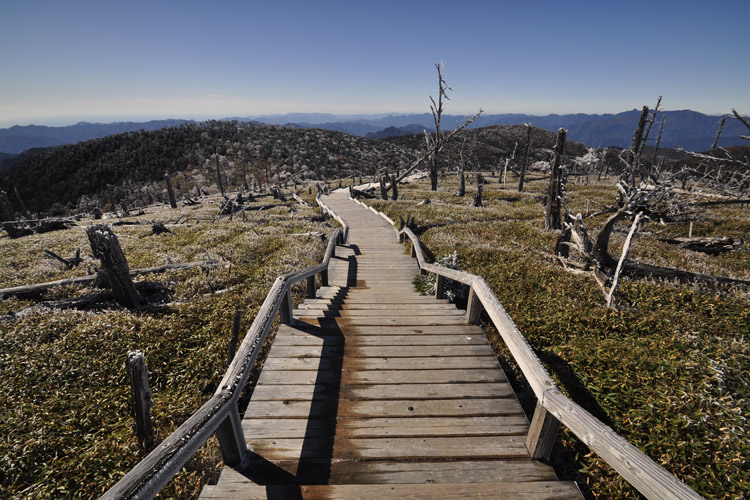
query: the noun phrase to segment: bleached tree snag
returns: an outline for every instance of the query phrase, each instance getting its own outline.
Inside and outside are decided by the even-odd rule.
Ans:
[[[385,181],[385,177],[381,175],[380,182],[381,196],[383,200],[388,200],[388,192]]]
[[[398,198],[398,190],[396,176],[397,175],[393,174],[391,176],[391,180],[392,200],[397,202]]]
[[[561,222],[560,218],[562,198],[564,194],[564,180],[565,178],[562,166],[562,161],[567,133],[564,129],[560,128],[557,133],[554,151],[550,181],[547,193],[547,200],[545,214],[545,230],[549,231],[561,229]]]
[[[726,116],[723,116],[721,122],[714,141],[710,149],[713,150],[717,148],[723,128],[725,124],[726,118]]]
[[[612,280],[612,284],[606,298],[607,302],[607,307],[612,308],[613,306],[615,292],[619,283],[620,276],[624,265],[628,257],[634,236],[638,232],[643,214],[639,212],[635,216],[631,225],[631,227],[623,247],[621,256],[619,260]]]
[[[217,183],[220,190],[221,194],[224,194],[224,189],[221,172],[219,155],[218,152],[218,147],[215,158],[216,162],[217,179]]]
[[[94,256],[99,259],[113,293],[116,302],[122,306],[131,309],[135,309],[141,306],[141,298],[135,287],[131,277],[127,261],[121,248],[117,237],[109,226],[103,225],[93,225],[88,227],[86,231]]]
[[[465,174],[463,162],[460,161],[458,171],[458,189],[457,196],[462,198],[465,194]]]
[[[131,387],[132,405],[132,410],[131,414],[134,418],[135,422],[135,430],[141,449],[148,450],[154,445],[154,433],[152,424],[150,411],[153,404],[152,397],[148,381],[148,371],[146,365],[145,358],[140,350],[128,352],[126,365]]]
[[[531,124],[524,124],[527,129],[527,139],[524,160],[521,166],[520,176],[519,183],[518,192],[522,192],[523,188],[526,171],[528,167],[529,163],[529,158],[531,143]]]
[[[444,77],[445,65],[443,61],[435,64],[438,74],[439,91],[438,94],[438,103],[435,103],[434,97],[430,96],[431,104],[430,108],[433,116],[435,127],[435,135],[434,135],[432,159],[429,172],[432,191],[437,191],[439,166],[439,157],[442,144],[441,118],[443,110],[443,98],[449,100],[446,91],[451,89],[445,82]]]
[[[226,366],[228,367],[233,360],[235,355],[238,342],[240,327],[241,323],[242,311],[238,309],[235,314],[233,324],[232,333],[229,344],[227,352]]]
[[[665,121],[666,115],[662,115],[662,118],[659,131],[659,135],[658,135],[654,150],[654,156],[652,162],[652,170],[656,166],[657,160],[657,156],[663,132]]]
[[[473,198],[472,203],[472,207],[478,208],[483,206],[482,198],[483,184],[484,184],[482,174],[477,173],[476,181],[477,187],[477,191]]]
[[[177,207],[175,196],[169,175],[165,173],[164,177],[166,184],[170,205],[172,209],[176,209]]]
[[[247,181],[246,162],[245,149],[243,145],[242,147],[242,166],[243,186],[245,191],[249,191],[250,189]]]

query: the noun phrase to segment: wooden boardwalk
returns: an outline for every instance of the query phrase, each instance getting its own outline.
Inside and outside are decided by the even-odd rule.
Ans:
[[[217,485],[204,487],[200,498],[355,499],[428,498],[438,499],[495,498],[581,499],[576,484],[558,481],[551,467],[530,459],[524,442],[530,426],[480,327],[467,324],[465,313],[446,301],[418,295],[411,282],[419,270],[415,261],[406,255],[391,226],[379,216],[349,200],[344,192],[336,192],[324,201],[350,225],[349,245],[337,247],[329,272],[329,286],[319,289],[316,299],[307,299],[294,313],[296,324],[280,326],[242,423],[251,457],[242,466],[224,469]]]

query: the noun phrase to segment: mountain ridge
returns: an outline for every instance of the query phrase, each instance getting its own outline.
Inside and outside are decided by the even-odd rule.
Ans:
[[[526,123],[552,131],[562,128],[567,129],[569,138],[592,147],[606,147],[610,146],[629,147],[638,120],[639,110],[634,109],[615,114],[587,114],[583,113],[538,115],[514,113],[482,115],[471,124],[470,128],[498,125],[516,125]],[[317,128],[377,139],[408,133],[422,133],[417,129],[435,130],[431,113],[406,114],[339,115],[323,113],[291,113],[287,114],[238,117],[224,119],[246,122],[258,122],[294,128]],[[195,122],[191,120],[171,119],[139,122],[90,123],[83,122],[63,127],[52,127],[35,125],[15,126],[0,130],[0,152],[12,155],[33,148],[63,145],[119,133],[141,130],[149,130]],[[678,147],[690,150],[706,150],[712,145],[722,117],[704,114],[690,110],[660,111],[650,139],[655,142],[661,117],[666,119],[661,145],[668,147]],[[747,145],[740,136],[748,133],[737,119],[728,119],[723,129],[720,146]],[[464,121],[465,116],[445,114],[442,118],[443,128],[448,129]]]

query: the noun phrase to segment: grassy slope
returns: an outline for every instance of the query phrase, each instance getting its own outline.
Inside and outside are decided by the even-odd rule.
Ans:
[[[601,293],[591,277],[567,273],[551,257],[557,235],[543,232],[543,207],[540,202],[547,182],[530,182],[525,193],[517,193],[515,182],[503,190],[495,177],[485,187],[485,208],[475,209],[468,207],[475,186],[467,186],[467,198],[455,198],[456,182],[451,178],[442,180],[438,193],[429,192],[426,180],[400,189],[403,198],[396,202],[373,201],[369,203],[398,221],[398,215],[414,214],[418,223],[443,223],[426,231],[420,238],[436,257],[457,250],[461,268],[483,276],[566,393],[704,496],[711,498],[740,498],[750,494],[747,458],[750,454],[750,428],[745,421],[750,408],[750,337],[750,301],[745,291],[731,294],[664,283],[624,281],[618,294],[621,312],[605,309]],[[657,238],[687,233],[687,227],[646,224],[634,245],[631,257],[652,263],[750,280],[750,254],[745,250],[712,258],[664,244]],[[560,457],[558,465],[564,476],[577,478],[591,498],[638,498],[638,494],[569,433],[564,431],[554,453]],[[747,238],[750,233],[750,219],[740,208],[723,208],[710,213],[694,227],[694,235],[722,235]],[[615,200],[611,181],[595,185],[569,185],[568,205],[576,212]],[[488,326],[490,338],[505,365],[514,369],[496,332]],[[595,232],[607,216],[586,220]],[[614,248],[622,244],[623,232],[613,235]],[[419,208],[415,204],[429,195],[433,203]],[[519,375],[518,385],[523,388],[523,377]]]
[[[248,221],[223,219],[213,223],[217,200],[199,209],[182,208],[174,211],[151,209],[138,219],[150,224],[114,228],[132,268],[163,264],[168,254],[174,263],[220,257],[233,263],[208,272],[196,269],[143,277],[170,283],[170,301],[183,302],[156,312],[130,313],[112,304],[91,312],[38,310],[12,321],[0,321],[0,464],[0,498],[97,498],[146,454],[138,449],[128,413],[129,389],[124,363],[128,350],[141,349],[147,358],[154,403],[152,414],[161,439],[167,436],[209,397],[222,377],[234,311],[243,308],[242,329],[247,329],[277,275],[318,263],[325,248],[320,238],[283,236],[287,234],[314,231],[332,232],[330,225],[310,220],[318,212],[292,203],[250,215]],[[0,287],[58,279],[75,274],[85,274],[86,267],[95,264],[89,257],[76,271],[63,271],[61,266],[42,256],[45,247],[65,256],[73,254],[77,246],[87,255],[88,246],[83,226],[74,229],[12,240],[0,236],[0,268],[15,270],[0,277]],[[220,453],[213,437],[164,491],[162,497],[190,498],[195,496],[200,486],[220,465]],[[150,221],[176,220],[178,213],[192,217],[189,223],[169,226],[174,234],[151,236]],[[1,300],[0,314],[19,310],[31,303],[17,300]],[[57,290],[54,296],[69,296],[79,291]],[[226,293],[211,293],[224,288]]]

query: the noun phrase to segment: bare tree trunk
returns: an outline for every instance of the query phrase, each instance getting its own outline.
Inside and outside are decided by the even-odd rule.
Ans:
[[[218,152],[217,151],[216,158],[217,182],[218,186],[220,190],[221,194],[224,194],[224,187],[223,185],[221,172],[219,156]]]
[[[477,187],[477,191],[472,201],[472,207],[482,207],[483,205],[482,199],[483,183],[483,178],[481,174],[477,173],[476,181]]]
[[[169,175],[165,173],[164,176],[168,193],[169,201],[170,201],[170,205],[172,209],[176,209],[177,205],[174,192],[172,186],[171,181]]]
[[[250,188],[249,188],[247,180],[246,163],[245,151],[243,148],[242,153],[242,166],[243,186],[245,191],[249,191]]]
[[[465,196],[465,173],[464,168],[462,163],[460,163],[458,173],[458,188],[457,197],[461,197]]]
[[[619,283],[619,279],[625,263],[629,255],[630,248],[632,244],[632,241],[640,226],[640,222],[643,215],[640,211],[636,215],[633,221],[628,235],[626,238],[622,251],[621,257],[619,260],[613,277],[612,284],[606,298],[607,302],[607,307],[613,307],[614,294]]]
[[[564,193],[564,178],[562,164],[561,166],[566,138],[566,131],[561,128],[558,131],[554,148],[554,154],[550,181],[547,194],[547,200],[545,214],[545,230],[549,231],[561,229],[561,222],[560,217],[562,197]]]
[[[88,227],[86,231],[94,256],[99,259],[112,290],[113,296],[119,305],[132,309],[138,308],[141,304],[141,298],[132,280],[127,262],[116,235],[109,226],[97,224]]]
[[[149,387],[148,378],[148,371],[146,366],[145,359],[141,351],[136,350],[128,353],[127,358],[127,370],[131,385],[132,405],[132,415],[135,421],[135,429],[141,449],[148,450],[154,445],[154,435],[150,411],[152,404],[152,395]]]
[[[388,200],[388,191],[386,187],[385,178],[384,176],[381,176],[380,181],[381,195],[383,200]]]
[[[531,124],[524,124],[527,128],[527,141],[524,159],[521,169],[519,183],[518,192],[522,192],[524,183],[525,175],[527,169],[529,164],[529,158],[531,142]]]
[[[391,177],[392,198],[394,201],[398,200],[398,189],[397,185],[396,174],[392,174]]]

